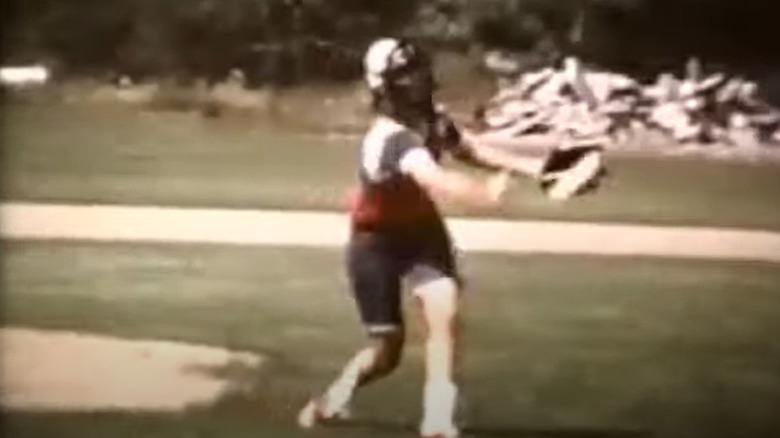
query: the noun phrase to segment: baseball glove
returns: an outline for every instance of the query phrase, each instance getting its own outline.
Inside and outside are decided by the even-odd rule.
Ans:
[[[603,178],[608,175],[603,160],[603,151],[601,147],[595,146],[577,146],[563,149],[559,148],[554,149],[545,157],[543,167],[540,173],[539,182],[541,188],[548,197],[555,200],[565,200],[577,196],[597,191]]]

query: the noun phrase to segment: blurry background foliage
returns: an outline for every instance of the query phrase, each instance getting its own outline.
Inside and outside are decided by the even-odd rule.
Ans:
[[[415,38],[440,51],[460,54],[476,68],[486,50],[506,50],[517,54],[530,69],[553,62],[568,54],[577,54],[590,63],[648,78],[665,69],[680,73],[686,59],[697,55],[713,69],[733,71],[759,78],[778,70],[780,51],[776,50],[774,3],[769,0],[459,0],[35,0],[2,0],[4,64],[47,62],[61,78],[73,75],[105,78],[128,75],[136,80],[153,77],[174,77],[183,82],[198,78],[214,81],[222,80],[230,69],[242,68],[251,87],[266,84],[286,85],[320,81],[348,81],[360,74],[360,55],[370,40],[380,35],[403,34]]]

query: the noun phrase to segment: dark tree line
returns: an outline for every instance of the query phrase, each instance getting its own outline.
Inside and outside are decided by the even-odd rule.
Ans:
[[[780,59],[774,22],[778,15],[771,0],[443,0],[1,0],[3,23],[3,56],[6,62],[36,62],[44,59],[64,74],[106,75],[116,71],[138,77],[151,76],[203,77],[218,80],[231,68],[240,67],[257,83],[273,81],[290,83],[318,79],[353,79],[360,71],[360,54],[370,40],[379,35],[404,33],[441,48],[466,51],[478,48],[503,48],[537,55],[546,62],[567,54],[579,54],[590,61],[636,73],[680,67],[688,57],[695,56],[720,66],[756,71],[778,68]]]

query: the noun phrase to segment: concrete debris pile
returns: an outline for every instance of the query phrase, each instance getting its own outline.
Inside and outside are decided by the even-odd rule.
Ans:
[[[482,133],[510,140],[533,134],[552,134],[568,145],[599,145],[605,148],[625,146],[639,129],[660,131],[677,144],[719,144],[733,146],[780,144],[780,110],[772,107],[760,97],[756,83],[719,74],[703,77],[690,68],[687,77],[679,79],[670,74],[662,74],[653,85],[644,85],[627,76],[609,72],[585,71],[577,59],[567,58],[561,69],[547,68],[519,75],[505,86],[475,114]]]

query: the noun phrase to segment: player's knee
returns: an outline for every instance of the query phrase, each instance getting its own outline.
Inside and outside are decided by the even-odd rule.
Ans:
[[[403,333],[397,333],[390,336],[386,336],[376,340],[374,345],[375,349],[375,360],[374,367],[376,373],[383,374],[388,374],[395,370],[401,361],[403,348]]]
[[[376,365],[377,372],[384,374],[388,374],[394,371],[398,366],[401,360],[402,354],[400,349],[396,349],[392,350],[388,350],[379,355]]]
[[[459,291],[456,282],[450,278],[442,278],[427,283],[418,287],[416,294],[421,300],[425,317],[429,330],[436,331],[450,331],[458,315],[458,303]]]

